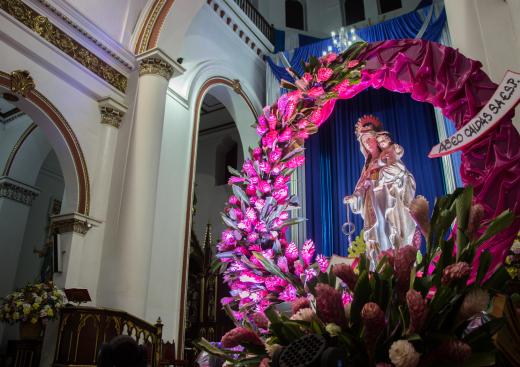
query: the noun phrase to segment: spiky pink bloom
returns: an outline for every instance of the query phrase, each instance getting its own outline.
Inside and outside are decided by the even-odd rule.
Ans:
[[[318,82],[322,82],[326,81],[330,79],[333,73],[333,70],[329,68],[320,68],[318,71],[317,76],[317,80]]]
[[[311,74],[307,72],[303,74],[303,79],[307,81],[308,82],[312,81],[313,77],[312,74]]]
[[[290,159],[287,163],[287,167],[292,169],[295,168],[296,168],[304,164],[305,158],[305,156],[304,155],[300,155]]]
[[[279,294],[279,298],[284,301],[289,302],[290,302],[296,299],[297,297],[297,289],[293,286],[290,284],[288,284],[283,291]]]
[[[273,114],[269,116],[268,121],[268,125],[270,130],[276,130],[277,120],[276,116],[277,115]]]
[[[309,239],[304,242],[304,243],[302,247],[301,255],[304,262],[307,266],[310,264],[314,256],[315,252],[315,245],[313,241]]]
[[[279,277],[275,276],[272,276],[265,278],[265,285],[268,291],[277,291],[286,286],[287,285],[287,281]]]
[[[257,192],[257,188],[256,185],[250,184],[251,185],[247,185],[246,190],[246,194],[249,196],[255,196]]]
[[[349,304],[352,303],[353,299],[352,295],[348,292],[345,292],[345,290],[342,294],[342,302],[344,306]]]
[[[337,57],[337,54],[335,53],[328,53],[328,54],[324,56],[324,61],[328,64],[335,61]]]
[[[301,297],[296,299],[292,302],[292,313],[295,314],[301,309],[308,308],[310,308],[310,303],[307,297]]]
[[[320,125],[322,121],[321,121],[322,119],[321,108],[318,108],[314,110],[309,117],[309,120],[313,123],[317,125]]]
[[[302,260],[298,260],[294,262],[294,274],[299,277],[304,273],[304,267],[301,261]]]
[[[261,158],[262,154],[262,149],[259,147],[255,147],[252,152],[252,155],[255,160],[259,160]]]
[[[322,273],[326,273],[329,265],[329,261],[328,260],[324,255],[320,254],[316,256],[316,261],[318,264],[319,268]]]
[[[411,270],[416,260],[417,249],[413,246],[403,246],[398,249],[395,255],[394,264],[394,269],[397,279],[397,289],[399,293],[400,297],[405,297],[404,296],[410,285],[410,276]]]
[[[341,95],[348,91],[350,87],[350,81],[347,79],[341,82],[333,88],[333,91],[337,92],[340,96]]]
[[[259,136],[263,136],[268,130],[269,129],[265,126],[261,126],[259,124],[256,128],[256,131]]]
[[[285,273],[289,272],[288,264],[287,259],[285,256],[282,256],[277,259],[277,264],[281,271]]]
[[[359,63],[359,60],[352,60],[348,62],[347,66],[348,68],[352,68],[356,67]]]
[[[293,242],[291,242],[287,247],[285,253],[286,258],[290,261],[293,262],[298,259],[299,255],[299,251],[297,245]]]
[[[446,267],[443,271],[441,280],[442,284],[447,285],[453,281],[462,279],[468,276],[471,270],[470,265],[465,262],[457,262]]]
[[[278,132],[276,130],[266,133],[262,138],[262,142],[263,146],[270,147],[274,146],[274,145],[277,140],[278,136]]]
[[[422,297],[421,293],[411,288],[406,294],[406,299],[410,317],[410,332],[413,333],[420,332],[422,329],[428,315],[428,311],[427,304],[426,300]]]
[[[317,274],[316,270],[312,268],[309,268],[304,271],[305,277],[305,282],[307,282],[313,279],[317,276]]]
[[[381,309],[377,303],[371,302],[367,302],[363,307],[361,312],[361,316],[365,330],[365,341],[370,344],[374,342],[377,337],[381,332],[385,326],[385,318],[384,313]]]
[[[280,160],[282,155],[282,150],[279,148],[277,147],[269,153],[268,158],[269,156],[269,161],[272,163],[276,162]]]
[[[287,183],[290,179],[290,176],[278,175],[280,176],[277,176],[274,182],[274,187],[278,189],[279,188],[285,187]]]
[[[323,283],[319,283],[315,288],[316,294],[316,307],[321,320],[327,323],[334,323],[340,326],[345,326],[347,322],[343,306],[341,293],[327,284]]]
[[[312,98],[316,99],[325,94],[325,90],[321,87],[314,87],[307,91],[307,95]]]
[[[249,234],[248,233],[247,239],[249,243],[255,243],[258,239],[259,237],[257,233],[253,232]]]
[[[252,317],[253,321],[257,327],[264,329],[267,329],[269,321],[263,312],[255,312]]]
[[[341,263],[342,264],[337,264],[333,266],[333,273],[345,283],[351,291],[354,291],[358,278],[357,274],[354,271],[351,266],[347,264]]]
[[[268,182],[264,181],[260,181],[258,185],[258,189],[263,193],[269,193],[271,190],[271,186]]]
[[[226,348],[230,348],[235,347],[239,345],[248,344],[254,345],[263,346],[264,344],[257,334],[256,334],[251,330],[247,328],[243,327],[236,327],[228,332],[221,338],[222,346]]]
[[[283,187],[279,189],[274,191],[273,194],[273,198],[276,199],[279,204],[285,201],[289,195],[289,193],[287,187]]]

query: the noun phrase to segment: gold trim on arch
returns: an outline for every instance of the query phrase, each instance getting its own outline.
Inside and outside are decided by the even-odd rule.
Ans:
[[[21,135],[13,147],[11,151],[4,167],[4,169],[2,173],[3,176],[9,176],[10,170],[14,161],[14,159],[16,155],[25,141],[28,137],[38,126],[33,121]]]
[[[239,79],[232,80],[221,76],[217,76],[206,80],[200,89],[195,100],[194,117],[194,126],[192,134],[190,159],[189,178],[188,188],[186,218],[183,254],[180,306],[179,321],[179,333],[177,341],[177,354],[181,359],[183,355],[184,344],[186,296],[187,286],[187,279],[189,263],[189,249],[191,228],[192,222],[191,217],[195,168],[198,139],[200,116],[200,112],[203,99],[209,90],[216,85],[224,85],[230,88],[236,93],[243,98],[256,120],[258,116],[253,104],[242,88]]]
[[[28,91],[25,99],[31,103],[47,116],[63,137],[72,157],[78,182],[78,200],[76,212],[88,216],[90,207],[90,186],[87,165],[80,145],[74,132],[64,117],[46,97],[35,89]],[[10,90],[11,86],[11,75],[0,70],[0,85]]]
[[[165,19],[175,0],[155,0],[153,5],[151,6],[144,23],[140,29],[137,41],[133,52],[137,55],[156,47],[159,35]]]

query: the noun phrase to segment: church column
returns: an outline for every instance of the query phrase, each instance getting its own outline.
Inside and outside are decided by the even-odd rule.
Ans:
[[[106,287],[105,294],[115,306],[140,317],[144,317],[150,268],[154,217],[157,192],[157,182],[167,89],[170,78],[183,72],[183,68],[159,49],[154,49],[138,56],[139,66],[139,76],[135,115],[127,162],[121,206],[118,239],[110,260],[114,262],[113,272]],[[112,287],[111,295],[107,294]]]

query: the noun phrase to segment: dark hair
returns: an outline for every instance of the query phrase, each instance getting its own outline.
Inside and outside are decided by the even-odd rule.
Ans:
[[[97,367],[147,367],[147,352],[145,348],[137,343],[133,338],[125,335],[120,335],[111,340],[110,343],[102,345],[99,353]]]

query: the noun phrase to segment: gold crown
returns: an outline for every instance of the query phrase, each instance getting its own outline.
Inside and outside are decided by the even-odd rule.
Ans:
[[[372,115],[365,115],[361,117],[357,120],[356,127],[356,132],[360,132],[375,131],[380,131],[382,128],[382,124],[381,122],[376,116]]]

